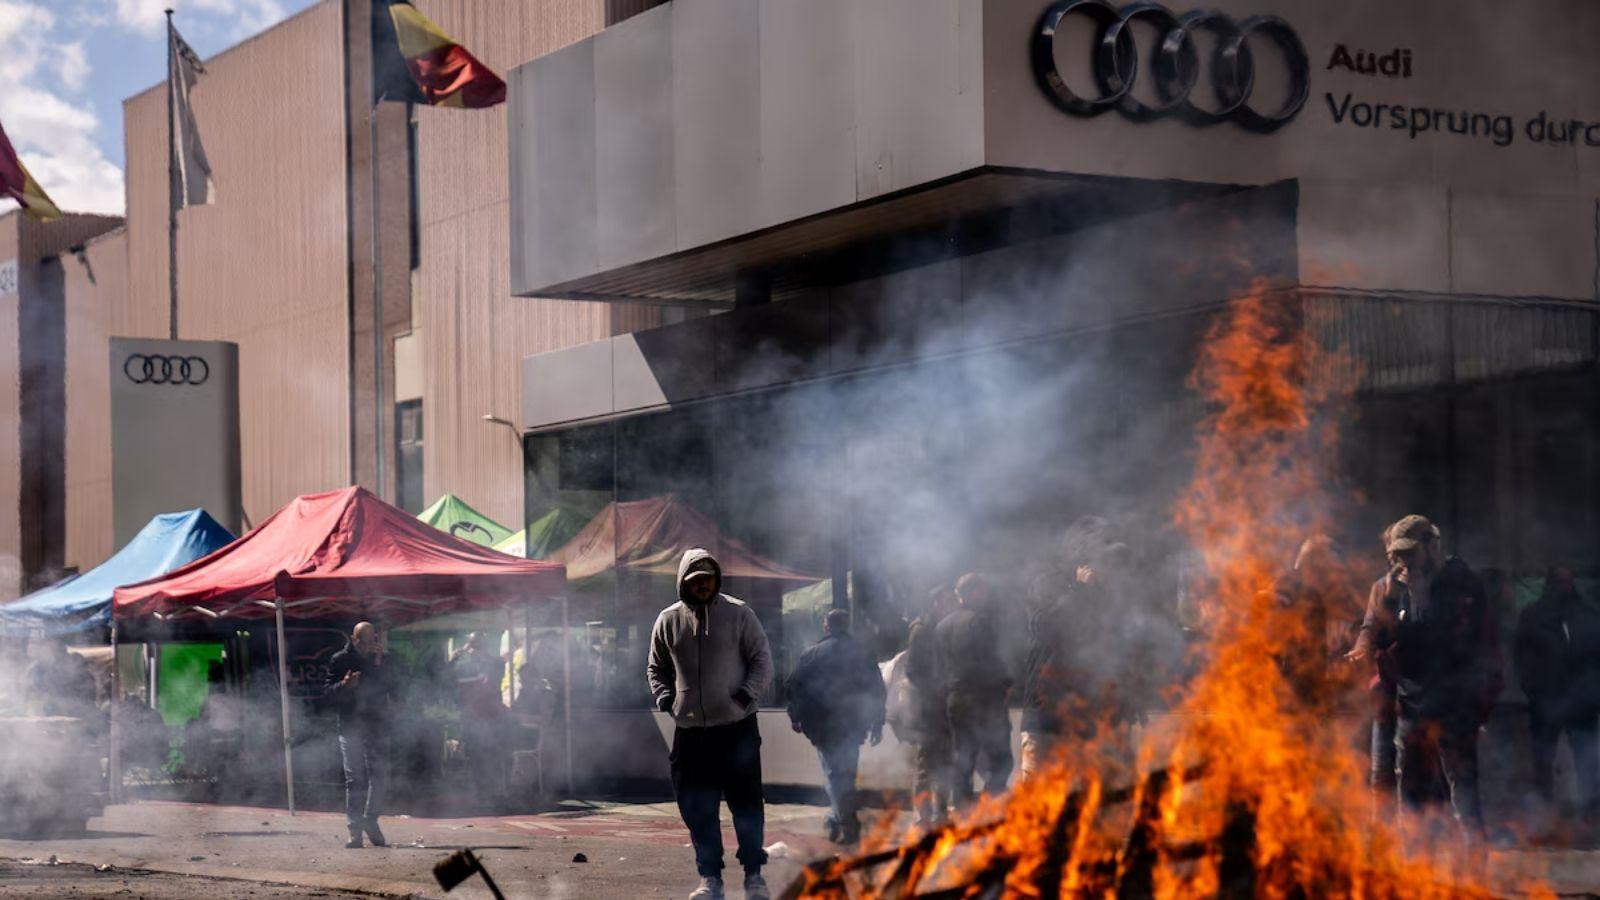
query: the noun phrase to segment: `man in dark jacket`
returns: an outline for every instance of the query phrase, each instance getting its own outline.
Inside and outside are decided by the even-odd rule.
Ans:
[[[1431,769],[1441,772],[1448,786],[1452,809],[1466,839],[1475,845],[1484,835],[1478,784],[1477,731],[1485,723],[1500,689],[1502,675],[1494,625],[1481,581],[1462,559],[1443,556],[1438,529],[1427,518],[1415,514],[1397,521],[1387,532],[1387,551],[1393,568],[1381,603],[1384,626],[1373,634],[1379,668],[1394,685],[1397,703],[1396,742],[1398,753],[1397,776],[1400,799],[1409,807],[1420,807],[1430,800]]]
[[[969,572],[958,581],[956,591],[960,607],[939,624],[936,635],[941,669],[946,675],[947,713],[952,739],[952,801],[959,807],[972,800],[974,772],[982,774],[984,791],[995,795],[1005,790],[1013,764],[1010,746],[1010,719],[1005,699],[1012,682],[1000,652],[998,633],[990,605],[988,585],[981,575]]]
[[[1553,762],[1560,735],[1565,731],[1572,749],[1581,813],[1591,819],[1600,814],[1600,757],[1597,752],[1600,724],[1600,612],[1577,591],[1572,570],[1561,565],[1549,569],[1541,597],[1521,612],[1516,633],[1514,663],[1519,682],[1528,698],[1535,784],[1547,803],[1554,803]]]
[[[1039,595],[1029,619],[1027,661],[1022,693],[1021,754],[1020,769],[1024,777],[1033,776],[1046,764],[1069,727],[1069,720],[1087,714],[1085,708],[1072,709],[1074,700],[1080,700],[1085,681],[1076,671],[1078,660],[1076,641],[1082,624],[1071,598],[1057,587],[1047,575],[1035,579],[1033,592]]]
[[[647,667],[648,684],[659,710],[670,713],[676,725],[669,759],[673,787],[683,821],[690,832],[701,882],[690,898],[713,900],[723,897],[723,846],[718,807],[725,798],[730,809],[738,842],[737,858],[745,869],[744,895],[752,900],[766,900],[770,895],[760,869],[768,859],[763,847],[764,819],[757,704],[770,685],[773,669],[767,638],[754,611],[742,601],[721,593],[721,568],[708,551],[697,548],[685,551],[678,569],[678,600],[660,613],[653,627]]]
[[[947,682],[939,663],[936,636],[937,627],[954,609],[956,602],[953,590],[946,583],[930,592],[928,610],[911,624],[907,644],[906,676],[912,687],[918,736],[914,761],[912,790],[920,824],[927,828],[942,822],[947,815],[951,786],[950,765],[951,741],[947,710]]]
[[[338,715],[339,743],[345,783],[346,811],[349,840],[345,847],[355,849],[363,846],[363,831],[375,846],[387,846],[376,819],[382,804],[382,750],[380,744],[386,732],[389,708],[394,694],[392,674],[384,659],[384,638],[372,623],[362,621],[353,629],[349,643],[330,659],[325,701]]]
[[[824,638],[801,655],[788,681],[789,697],[788,713],[794,730],[804,734],[817,750],[831,807],[827,822],[830,839],[838,843],[853,843],[859,839],[855,786],[861,744],[865,737],[874,747],[881,742],[885,716],[886,694],[881,674],[869,651],[850,635],[850,611],[833,608],[824,619]]]

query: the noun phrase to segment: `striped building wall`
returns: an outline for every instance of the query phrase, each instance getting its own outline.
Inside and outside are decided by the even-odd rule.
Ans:
[[[639,307],[513,297],[510,290],[508,143],[505,105],[486,110],[417,109],[421,263],[413,279],[414,323],[422,342],[425,494],[429,500],[447,491],[456,493],[499,522],[522,523],[522,449],[507,430],[481,421],[485,413],[515,421],[520,409],[520,363],[525,355],[587,342],[658,324],[657,312]],[[418,7],[493,69],[503,75],[511,67],[592,35],[610,22],[653,4],[578,0],[419,0]]]
[[[217,188],[213,204],[179,213],[179,338],[239,343],[243,506],[255,522],[299,494],[349,484],[348,274],[342,24],[339,4],[326,0],[210,59],[191,97]],[[166,103],[161,85],[126,101],[129,293],[116,333],[164,338],[168,319]]]

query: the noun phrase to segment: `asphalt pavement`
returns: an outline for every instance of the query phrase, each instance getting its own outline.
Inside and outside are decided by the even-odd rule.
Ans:
[[[697,882],[687,834],[672,803],[568,802],[555,810],[535,814],[443,819],[387,817],[381,821],[391,846],[344,849],[346,834],[342,814],[200,804],[150,801],[110,807],[80,835],[28,841],[0,840],[0,900],[10,897],[286,898],[360,896],[446,898],[433,878],[432,866],[458,848],[472,847],[508,898],[629,898],[686,896]],[[1600,896],[1600,853],[1571,850],[1499,850],[1490,854],[1490,873],[1510,897],[1537,878],[1560,896]],[[835,851],[823,836],[821,807],[769,803],[766,842],[774,857],[765,874],[775,893],[797,875],[803,863]],[[740,897],[731,824],[724,809],[724,839],[728,854],[730,897]],[[490,898],[488,890],[476,879],[455,889],[448,898]]]
[[[55,875],[47,860],[139,872],[231,880],[233,887],[207,897],[280,896],[245,892],[263,884],[391,896],[446,897],[433,878],[432,865],[458,848],[472,847],[508,898],[621,898],[686,896],[697,882],[688,836],[672,803],[570,803],[555,811],[525,815],[444,819],[389,817],[380,820],[390,846],[347,850],[343,814],[305,811],[293,816],[282,810],[172,802],[143,802],[110,807],[81,835],[28,841],[0,840],[0,859],[22,860],[42,878]],[[830,852],[817,806],[768,805],[766,842],[775,857],[765,872],[775,891],[795,876],[805,860]],[[481,881],[473,880],[451,891],[449,898],[490,898]],[[723,810],[729,872],[737,872],[731,823]],[[161,890],[139,890],[143,896],[167,897]]]

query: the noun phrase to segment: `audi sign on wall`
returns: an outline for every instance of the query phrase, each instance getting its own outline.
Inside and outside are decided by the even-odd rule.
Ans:
[[[129,539],[155,514],[202,507],[238,534],[242,528],[241,504],[237,348],[233,343],[112,338],[110,359],[113,468],[113,511],[115,536],[119,545]]]
[[[1272,132],[1294,119],[1305,105],[1310,92],[1309,59],[1301,39],[1284,19],[1266,13],[1237,19],[1213,8],[1179,12],[1152,1],[1117,6],[1103,0],[1057,0],[1042,14],[1032,39],[1031,63],[1042,90],[1058,108],[1074,116],[1090,117],[1113,111],[1139,122],[1168,116],[1200,127],[1229,122],[1253,132]]]
[[[202,385],[209,379],[210,365],[203,357],[191,355],[187,356],[164,354],[128,353],[122,367],[122,372],[127,379],[136,384],[175,385]]]

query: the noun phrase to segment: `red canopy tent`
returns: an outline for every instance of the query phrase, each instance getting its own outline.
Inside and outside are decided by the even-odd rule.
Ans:
[[[112,617],[127,624],[143,618],[169,621],[202,618],[266,618],[276,615],[279,599],[287,618],[372,618],[393,626],[441,614],[498,607],[529,599],[559,597],[565,590],[565,572],[560,564],[512,557],[439,531],[358,486],[296,498],[243,537],[213,553],[161,577],[115,590]]]
[[[683,551],[692,548],[706,548],[716,557],[725,577],[779,580],[806,583],[818,581],[819,577],[794,571],[751,550],[740,541],[724,535],[713,522],[673,492],[659,497],[609,504],[566,544],[549,555],[550,562],[564,564],[569,578],[576,582],[616,568],[645,573],[675,576]]]
[[[500,607],[537,598],[565,597],[565,573],[561,564],[511,557],[440,531],[358,487],[298,497],[243,537],[205,557],[158,578],[116,589],[113,602],[113,623],[136,625],[142,620],[179,621],[199,619],[276,619],[289,809],[294,809],[284,628],[284,619],[366,618],[394,626],[441,614]]]

